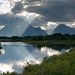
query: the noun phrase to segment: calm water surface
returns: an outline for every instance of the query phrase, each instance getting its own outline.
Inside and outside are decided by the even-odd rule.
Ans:
[[[10,72],[15,71],[19,73],[22,71],[23,65],[25,65],[26,62],[31,62],[31,63],[35,62],[35,63],[39,64],[45,56],[51,56],[55,54],[58,55],[64,52],[68,52],[69,49],[61,49],[60,51],[55,49],[49,48],[45,46],[43,47],[38,47],[40,48],[36,47],[33,47],[35,46],[31,45],[21,42],[1,42],[2,48],[2,50],[0,50],[0,73],[9,71]]]

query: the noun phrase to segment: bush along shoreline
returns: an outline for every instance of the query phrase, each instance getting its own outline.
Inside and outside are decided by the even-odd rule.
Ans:
[[[28,66],[24,67],[23,68],[22,72],[23,73],[19,74],[15,72],[9,73],[9,72],[1,74],[4,75],[75,75],[75,48],[72,49],[68,52],[62,54],[58,56],[54,55],[50,57],[44,57],[44,58],[41,64],[40,65],[36,64],[34,65],[29,64]]]

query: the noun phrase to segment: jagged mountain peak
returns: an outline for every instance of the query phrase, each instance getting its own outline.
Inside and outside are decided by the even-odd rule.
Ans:
[[[29,26],[23,34],[23,36],[32,36],[43,35],[47,35],[47,33],[39,27],[37,28],[34,27],[30,25]]]
[[[14,18],[16,19],[12,20],[12,22],[7,25],[2,29],[0,31],[0,36],[9,36],[7,37],[16,36],[22,36],[22,35],[29,25],[29,23],[22,18]]]
[[[71,28],[70,27],[65,25],[66,24],[62,24],[58,25],[54,30],[54,33],[58,33],[65,34],[75,34],[75,30]]]

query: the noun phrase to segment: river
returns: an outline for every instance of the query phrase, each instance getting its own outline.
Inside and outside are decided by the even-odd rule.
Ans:
[[[53,48],[44,46],[43,47],[39,47],[24,43],[25,42],[1,42],[2,48],[0,51],[0,73],[6,72],[9,71],[10,72],[15,71],[19,73],[23,72],[22,71],[23,66],[26,65],[26,62],[30,62],[31,64],[35,63],[40,64],[44,57],[47,56],[60,55],[61,53],[68,52],[70,48],[65,49],[67,48],[61,48],[59,51],[59,48],[55,48],[51,47]]]

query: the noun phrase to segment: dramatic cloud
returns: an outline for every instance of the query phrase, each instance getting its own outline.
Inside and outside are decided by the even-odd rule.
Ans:
[[[40,6],[29,6],[25,9],[29,12],[33,12],[41,15],[41,18],[47,21],[60,22],[71,22],[75,20],[75,14],[74,16],[75,10],[75,3],[74,5],[75,1],[73,0],[43,0]],[[33,1],[34,0],[32,0],[32,1]]]
[[[12,13],[14,14],[18,14],[23,12],[27,10],[25,9],[30,6],[38,6],[39,3],[40,5],[41,0],[23,0],[15,2],[14,1],[14,5],[12,9],[11,10]]]
[[[8,2],[10,7],[7,8],[11,8],[10,9],[9,13],[11,13],[16,16],[18,14],[22,14],[23,12],[27,12],[26,16],[25,14],[26,17],[31,13],[39,14],[39,19],[36,18],[31,24],[35,25],[33,26],[38,26],[39,25],[40,26],[45,25],[49,22],[65,22],[63,23],[67,22],[71,22],[71,23],[75,21],[75,14],[74,16],[75,12],[75,3],[74,5],[75,1],[75,0],[0,0],[0,4],[1,6],[2,2],[7,1],[6,5],[8,6]],[[5,22],[3,23],[3,20],[0,21],[0,25],[1,24],[6,24],[7,21],[9,21],[4,19]],[[0,17],[5,16],[1,14]],[[8,17],[9,19],[9,15],[7,15]],[[9,22],[11,20],[10,18]]]
[[[27,12],[26,13],[24,8],[25,4],[25,0],[24,1],[22,0],[0,0],[0,25],[6,25],[10,23],[12,23],[15,18],[20,18],[21,17],[22,19],[22,17],[29,22],[29,23],[33,21],[32,20],[37,16],[36,14],[32,14]],[[17,16],[17,14],[18,14],[18,15]],[[23,16],[24,16],[25,17],[23,17]],[[29,18],[30,18],[30,19],[29,20]]]
[[[20,0],[19,2],[15,2],[15,4],[14,8],[12,8],[11,12],[15,14],[20,13],[22,13],[24,10],[24,6],[22,2]]]

